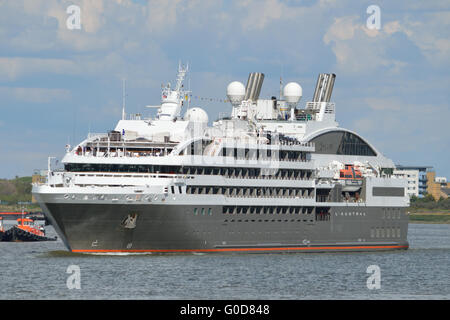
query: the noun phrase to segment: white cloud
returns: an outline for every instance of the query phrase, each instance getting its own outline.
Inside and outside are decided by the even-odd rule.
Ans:
[[[35,1],[25,1],[26,12],[35,15],[45,15],[56,18],[58,21],[58,26],[59,30],[64,31],[68,30],[66,24],[69,15],[66,11],[70,5],[76,5],[80,7],[80,14],[82,29],[88,33],[94,33],[98,31],[100,27],[104,24],[105,20],[103,15],[104,11],[104,7],[103,0],[94,0],[96,1],[86,0],[64,1],[45,0],[45,5],[44,2],[30,3]]]
[[[175,25],[177,21],[177,13],[180,9],[179,6],[181,2],[180,0],[168,0],[164,1],[149,1],[146,7],[146,26],[151,33],[155,31],[159,32],[164,30]]]
[[[393,111],[399,111],[404,109],[404,102],[400,101],[400,99],[398,98],[367,98],[366,97],[365,102],[372,110],[380,111],[378,110]]]
[[[358,16],[349,16],[337,18],[328,30],[323,39],[326,44],[333,43],[333,50],[342,69],[348,68],[352,70],[356,69],[352,61],[359,67],[361,66],[357,61],[364,58],[364,52],[369,54],[370,59],[375,65],[387,67],[397,70],[405,65],[400,61],[390,60],[385,52],[389,44],[388,40],[396,33],[403,33],[414,45],[418,47],[431,64],[438,66],[450,63],[450,11],[435,12],[425,13],[421,15],[404,14],[396,20],[382,23],[382,30],[369,30],[362,21],[358,21]],[[360,50],[364,47],[371,49],[369,50]],[[359,54],[352,54],[354,52]]]
[[[353,39],[355,35],[355,31],[362,28],[354,21],[360,18],[357,16],[347,16],[345,17],[335,18],[334,22],[331,26],[327,31],[323,38],[324,42],[328,45],[331,41],[348,40]]]
[[[243,29],[247,31],[252,30],[262,30],[269,24],[274,21],[284,20],[283,21],[299,18],[305,13],[307,9],[303,7],[293,7],[277,0],[247,0],[238,2],[238,7],[247,9],[247,15],[242,18],[241,23]]]
[[[386,3],[382,8],[382,30],[367,30],[365,8],[350,1],[325,0],[301,2],[276,0],[212,1],[193,0],[188,2],[176,0],[160,1],[110,0],[106,1],[68,0],[26,0],[0,1],[0,42],[2,46],[0,61],[0,79],[3,83],[0,92],[3,98],[35,102],[77,100],[70,105],[84,112],[93,124],[108,126],[121,112],[121,79],[126,77],[129,96],[127,111],[131,112],[143,105],[158,103],[160,82],[174,81],[177,59],[189,59],[192,67],[192,88],[197,95],[224,98],[227,83],[232,80],[247,81],[247,71],[262,71],[267,75],[262,94],[277,93],[279,75],[283,67],[285,77],[300,82],[306,93],[314,89],[316,72],[336,72],[338,76],[334,96],[344,102],[338,104],[338,117],[370,136],[371,140],[384,130],[399,140],[391,142],[389,136],[378,139],[376,146],[383,150],[383,143],[389,149],[397,143],[403,144],[421,128],[419,113],[434,136],[422,135],[430,140],[446,134],[431,126],[435,116],[442,127],[446,111],[434,115],[431,103],[426,103],[427,110],[418,110],[419,104],[405,104],[403,99],[408,96],[421,101],[429,98],[440,105],[448,95],[448,68],[450,61],[449,13],[443,0],[440,13],[435,5],[404,2],[400,4]],[[82,30],[68,30],[66,26],[67,14],[65,10],[71,4],[80,5]],[[85,96],[72,94],[61,89],[44,89],[36,87],[60,87],[55,82],[65,81],[63,76],[67,76],[68,84],[86,92]],[[209,111],[211,119],[219,112],[231,110],[229,105],[197,103]],[[427,62],[431,62],[439,72],[428,71]],[[356,108],[349,102],[352,98],[360,102]],[[404,52],[399,43],[409,46]],[[80,111],[78,121],[85,118]],[[412,122],[411,127],[403,122]],[[412,53],[405,51],[412,48]]]
[[[73,61],[65,59],[51,59],[33,58],[11,57],[0,57],[0,80],[15,80],[25,75],[28,75],[36,73],[70,74],[78,74],[78,67]]]
[[[415,45],[419,48],[430,63],[436,66],[450,65],[450,11],[445,11],[441,12],[427,13],[422,16],[420,20],[411,18],[406,19],[404,25],[401,29]]]
[[[366,138],[385,154],[394,158],[399,162],[415,163],[417,159],[425,154],[431,155],[441,153],[440,157],[449,157],[446,151],[442,155],[442,150],[447,150],[449,146],[447,130],[450,113],[446,105],[431,105],[403,104],[399,110],[382,110],[367,113],[363,116],[357,116],[350,127]],[[437,162],[443,162],[440,160],[434,160]]]
[[[6,100],[13,100],[34,103],[47,103],[52,101],[56,101],[67,100],[71,98],[71,91],[64,89],[37,88],[14,87],[0,87],[0,94],[2,102],[1,102],[0,106],[9,107],[3,103]]]
[[[389,24],[385,31],[369,30],[358,16],[343,16],[345,17],[335,18],[334,22],[328,29],[323,38],[324,43],[332,46],[332,50],[336,57],[336,66],[341,73],[368,74],[372,72],[376,72],[383,68],[387,70],[391,73],[398,73],[407,65],[405,62],[391,58],[387,52],[388,46],[386,39],[395,32],[401,30],[397,24]]]
[[[103,4],[103,0],[94,0],[96,1],[88,0],[83,0],[81,6],[80,6],[82,14],[82,22],[83,28],[86,32],[90,33],[94,33],[98,31],[98,30],[104,23],[105,18],[103,16],[104,8]]]

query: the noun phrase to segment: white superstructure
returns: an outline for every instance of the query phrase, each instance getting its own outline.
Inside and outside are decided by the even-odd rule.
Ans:
[[[121,205],[125,208],[140,204],[185,206],[194,215],[222,214],[226,217],[242,214],[291,214],[291,221],[314,224],[320,221],[332,221],[332,214],[337,219],[345,219],[347,213],[355,219],[369,215],[369,208],[392,208],[400,210],[410,203],[405,191],[407,180],[394,174],[394,163],[356,133],[339,127],[335,117],[336,106],[330,100],[335,78],[335,74],[320,74],[313,99],[302,108],[298,108],[303,93],[300,84],[291,81],[284,87],[280,98],[264,99],[259,98],[264,77],[263,73],[251,73],[245,86],[236,80],[228,85],[226,92],[232,108],[230,117],[225,117],[208,124],[209,119],[205,110],[197,106],[187,108],[184,104],[191,92],[184,90],[182,83],[188,69],[180,66],[175,87],[168,85],[163,87],[156,118],[131,117],[119,121],[113,130],[104,134],[91,134],[74,148],[68,148],[63,160],[64,170],[56,171],[49,168],[46,184],[35,184],[33,191],[41,203],[89,205]],[[367,229],[366,236],[361,235],[358,241],[368,241],[381,235],[400,234],[400,225],[384,225]],[[225,224],[235,220],[226,218]],[[136,217],[129,215],[127,221]],[[246,221],[269,221],[263,219]]]

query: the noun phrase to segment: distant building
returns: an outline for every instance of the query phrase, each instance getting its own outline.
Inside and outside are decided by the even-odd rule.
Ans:
[[[428,185],[427,184],[428,181],[427,174],[434,167],[430,166],[410,166],[396,165],[396,170],[394,170],[393,174],[398,176],[402,176],[408,179],[408,188],[407,192],[410,196],[414,195],[420,198],[424,196],[427,192]]]
[[[41,170],[34,170],[34,172],[32,176],[32,183],[41,183],[45,182],[46,174],[46,172]],[[33,195],[32,196],[32,203],[37,203],[37,202]]]
[[[432,195],[435,200],[439,200],[441,198],[448,199],[449,195],[448,189],[450,189],[450,183],[447,183],[447,179],[443,177],[435,177],[436,173],[434,172],[428,172],[427,175],[427,193]]]
[[[450,195],[450,187],[446,186],[448,187],[442,188],[441,187],[441,191],[445,193],[447,195],[447,199]]]
[[[419,171],[417,170],[394,170],[393,173],[394,176],[405,178],[408,180],[408,186],[406,192],[410,197],[414,195],[414,196],[419,197]]]

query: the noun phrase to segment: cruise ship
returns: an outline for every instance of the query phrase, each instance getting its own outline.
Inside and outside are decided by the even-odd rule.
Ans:
[[[183,87],[188,68],[180,64],[175,84],[162,85],[161,101],[159,105],[147,107],[157,109],[155,117],[144,118],[140,114],[126,115],[125,109],[114,129],[100,134],[89,133],[86,139],[74,147],[66,146],[66,152],[61,161],[63,168],[56,169],[49,163],[45,178],[33,184],[32,192],[69,251],[88,253],[146,252],[151,253],[245,253],[367,251],[407,249],[408,215],[409,198],[405,192],[407,180],[393,176],[394,163],[356,132],[339,127],[335,117],[336,107],[331,100],[336,74],[319,74],[312,100],[301,109],[302,87],[294,81],[280,87],[280,96],[267,99],[259,98],[264,79],[264,73],[250,73],[246,85],[238,81],[231,82],[226,90],[231,112],[211,123],[204,109],[190,105],[191,92]]]

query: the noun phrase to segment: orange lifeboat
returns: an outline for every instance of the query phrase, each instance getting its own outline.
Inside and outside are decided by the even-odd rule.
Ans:
[[[353,180],[358,179],[362,179],[362,175],[361,172],[352,165],[345,165],[345,168],[341,170],[340,171],[340,179],[348,179]]]
[[[363,182],[363,178],[360,170],[359,170],[352,165],[345,165],[345,168],[340,170],[340,180],[342,180],[343,189],[341,190],[348,192],[354,192],[358,191],[361,187]]]

